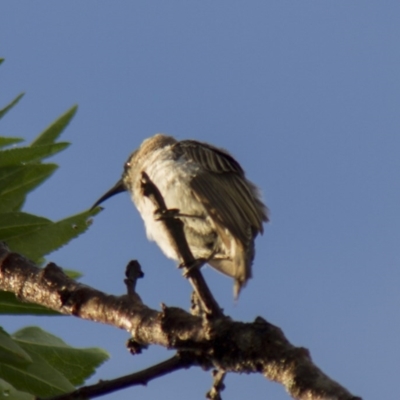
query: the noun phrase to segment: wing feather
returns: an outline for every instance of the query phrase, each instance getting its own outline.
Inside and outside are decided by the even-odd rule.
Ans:
[[[243,170],[237,161],[226,151],[204,143],[190,140],[186,140],[174,144],[174,150],[178,156],[184,156],[189,162],[194,161],[202,167],[190,182],[195,195],[201,200],[212,217],[217,223],[226,228],[238,239],[244,244],[249,242],[259,232],[263,233],[262,222],[268,220],[267,209],[261,200],[257,188],[250,182],[246,178]]]

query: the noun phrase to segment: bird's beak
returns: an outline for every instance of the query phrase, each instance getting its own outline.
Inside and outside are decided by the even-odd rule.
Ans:
[[[101,197],[97,200],[91,208],[91,210],[109,198],[117,194],[127,190],[124,184],[122,179],[120,179],[114,186]]]

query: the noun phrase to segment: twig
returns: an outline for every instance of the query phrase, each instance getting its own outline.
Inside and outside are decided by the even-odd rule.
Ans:
[[[144,277],[144,274],[141,268],[141,267],[140,263],[136,260],[131,260],[128,264],[126,268],[125,274],[126,278],[124,282],[127,288],[127,294],[130,295],[137,295],[136,290],[135,291],[136,287],[137,280]]]
[[[225,386],[223,382],[226,375],[227,374],[223,371],[219,370],[213,370],[213,385],[209,392],[207,392],[206,397],[207,399],[214,400],[222,400],[221,393],[225,388]]]
[[[164,224],[169,234],[171,242],[176,252],[180,257],[185,270],[184,274],[192,285],[203,305],[205,312],[212,317],[222,317],[223,313],[207,285],[200,271],[198,266],[194,266],[199,262],[194,257],[188,245],[184,231],[184,224],[179,218],[175,217],[178,210],[168,210],[164,200],[159,190],[149,177],[146,172],[142,172],[142,186],[143,194],[152,201],[161,217],[160,222]]]
[[[127,294],[133,301],[137,301],[142,302],[141,298],[136,291],[136,286],[137,280],[144,277],[144,274],[141,268],[140,263],[136,260],[131,260],[127,265],[125,273],[126,278],[124,280],[127,290]],[[147,345],[138,342],[132,337],[127,341],[126,346],[131,354],[134,355],[142,353],[142,349],[147,349]]]
[[[154,379],[181,369],[188,368],[193,365],[193,363],[190,358],[178,354],[162,362],[151,367],[135,373],[124,376],[111,380],[103,380],[96,384],[80,388],[73,392],[47,398],[45,400],[69,400],[94,398],[129,387],[137,385],[147,385],[148,382]],[[44,400],[39,398],[38,398],[35,400]]]

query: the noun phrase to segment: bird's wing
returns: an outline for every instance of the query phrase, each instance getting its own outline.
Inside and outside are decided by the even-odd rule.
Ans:
[[[192,178],[191,185],[194,193],[202,202],[214,220],[220,225],[227,228],[230,232],[244,244],[249,242],[258,232],[263,232],[262,221],[268,221],[267,210],[260,198],[257,188],[245,178],[244,171],[236,160],[226,151],[207,144],[191,140],[184,140],[173,145],[173,149],[178,156],[184,156],[186,160],[195,162],[201,166],[197,174]]]

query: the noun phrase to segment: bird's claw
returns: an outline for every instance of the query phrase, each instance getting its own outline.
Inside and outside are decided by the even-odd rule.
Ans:
[[[154,214],[155,220],[160,221],[158,220],[173,219],[177,218],[180,216],[179,211],[179,209],[168,209],[162,210],[158,209],[154,211]]]
[[[193,261],[193,263],[189,264],[181,263],[179,266],[180,269],[183,269],[183,275],[186,279],[190,275],[193,270],[197,270],[201,268],[203,265],[207,263],[207,260],[204,258],[198,258]]]

